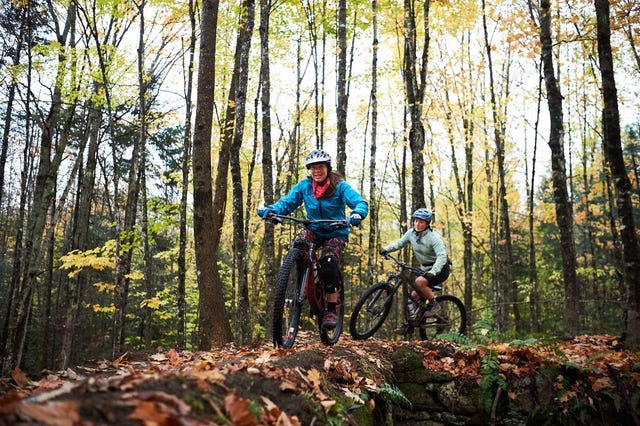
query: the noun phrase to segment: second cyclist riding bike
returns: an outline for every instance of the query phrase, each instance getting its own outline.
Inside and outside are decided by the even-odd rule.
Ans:
[[[389,275],[386,281],[380,282],[368,288],[354,306],[349,325],[352,337],[357,340],[367,339],[372,336],[381,328],[392,308],[395,295],[404,282],[413,288],[413,278],[408,278],[406,274],[413,275],[424,273],[421,269],[412,267],[389,254],[384,254],[385,258],[393,260],[399,268],[397,272]],[[448,333],[455,333],[464,334],[466,330],[466,312],[463,302],[456,297],[448,294],[437,295],[435,300],[441,309],[434,315],[425,315],[426,307],[423,299],[415,311],[412,308],[412,304],[405,304],[405,317],[409,326],[407,336],[414,330],[418,328],[421,340],[431,339],[439,334]],[[440,285],[432,287],[436,291],[441,291]]]

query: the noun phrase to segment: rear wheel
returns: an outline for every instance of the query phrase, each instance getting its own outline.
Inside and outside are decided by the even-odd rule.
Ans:
[[[466,312],[463,302],[456,297],[451,295],[441,295],[436,297],[436,302],[440,305],[441,309],[435,316],[426,317],[419,326],[419,333],[422,340],[429,340],[435,338],[438,334],[454,333],[458,333],[462,335],[466,334]]]
[[[371,337],[382,325],[391,310],[393,299],[393,293],[392,288],[387,282],[379,282],[366,290],[355,305],[350,319],[349,326],[350,333],[353,338],[357,340],[362,340]]]
[[[299,300],[299,295],[304,269],[304,252],[296,248],[291,248],[287,254],[280,268],[278,279],[276,284],[273,315],[273,340],[276,347],[292,348],[298,332],[302,308],[302,304]]]
[[[342,332],[343,327],[344,311],[344,285],[342,285],[339,294],[339,300],[340,302],[336,308],[337,319],[337,323],[335,328],[331,330],[323,329],[322,324],[322,313],[318,317],[318,325],[320,332],[321,341],[326,345],[330,346],[335,344],[339,339]]]

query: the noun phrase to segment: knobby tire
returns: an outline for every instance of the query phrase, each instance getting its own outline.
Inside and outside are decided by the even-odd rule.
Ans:
[[[454,296],[450,295],[441,295],[436,297],[436,302],[441,306],[441,310],[434,317],[426,317],[421,324],[419,330],[421,340],[430,340],[441,334],[452,333],[458,333],[462,335],[466,334],[466,310],[461,300]]]
[[[379,282],[366,290],[355,305],[350,319],[349,326],[350,333],[353,338],[357,340],[363,340],[369,338],[381,327],[392,308],[393,296],[393,289],[387,282]]]
[[[304,269],[304,252],[296,248],[291,248],[285,257],[280,268],[278,279],[276,285],[273,312],[273,339],[275,347],[291,348],[293,345],[298,332],[303,304],[298,302]]]
[[[318,325],[320,333],[321,341],[326,345],[331,346],[338,342],[343,329],[344,311],[344,285],[341,285],[340,288],[339,297],[340,303],[337,308],[336,312],[338,319],[337,323],[335,328],[331,330],[323,329],[322,326],[322,314],[318,318]]]

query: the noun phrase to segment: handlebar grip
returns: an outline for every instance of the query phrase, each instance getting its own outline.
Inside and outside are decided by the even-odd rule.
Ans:
[[[268,218],[272,223],[277,224],[282,224],[284,220],[281,217],[274,215]]]

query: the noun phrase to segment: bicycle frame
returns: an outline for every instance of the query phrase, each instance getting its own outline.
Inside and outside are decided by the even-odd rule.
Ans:
[[[305,300],[309,302],[310,316],[317,318],[317,324],[322,342],[330,346],[337,342],[342,331],[344,290],[340,284],[340,302],[337,307],[338,323],[334,328],[321,327],[325,310],[325,299],[324,288],[319,275],[319,264],[317,250],[320,246],[315,242],[297,238],[290,245],[289,250],[281,265],[274,298],[273,335],[275,346],[290,348],[294,343],[300,324],[301,315]],[[281,223],[285,220],[301,224],[306,227],[313,224],[324,223],[332,227],[346,226],[346,221],[301,219],[291,216],[274,215],[268,218],[275,223]]]
[[[320,284],[318,272],[319,267],[317,255],[317,246],[315,243],[303,240],[294,240],[291,244],[291,248],[303,249],[305,256],[304,260],[305,264],[301,282],[301,286],[298,298],[297,303],[302,304],[306,298],[309,302],[312,314],[318,315],[322,313],[324,309],[324,290]]]
[[[392,273],[388,275],[387,282],[395,282],[392,287],[392,291],[391,296],[394,296],[400,286],[405,282],[411,289],[417,291],[419,295],[421,293],[415,283],[415,280],[410,279],[414,277],[404,278],[403,273],[405,270],[415,275],[422,275],[424,271],[418,268],[413,267],[399,260],[395,257],[388,254],[387,257],[393,260],[399,268],[396,273]],[[438,291],[440,288],[433,288],[434,291]]]

